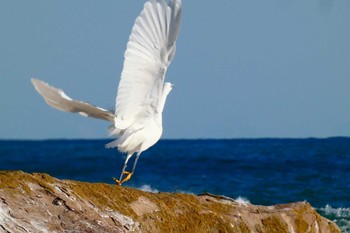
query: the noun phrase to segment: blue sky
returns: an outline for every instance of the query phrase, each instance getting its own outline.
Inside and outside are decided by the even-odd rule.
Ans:
[[[163,138],[226,138],[350,136],[350,1],[344,0],[294,0],[253,0],[191,1],[183,0],[183,19],[175,58],[168,71],[166,79],[176,85],[166,103],[163,121],[164,130]],[[107,122],[85,118],[80,115],[60,112],[48,106],[35,91],[30,82],[30,77],[36,77],[62,89],[73,98],[84,100],[102,107],[113,108],[123,62],[123,55],[134,20],[143,7],[144,1],[82,1],[55,1],[39,0],[33,1],[1,0],[0,15],[0,139],[84,138],[108,138]]]

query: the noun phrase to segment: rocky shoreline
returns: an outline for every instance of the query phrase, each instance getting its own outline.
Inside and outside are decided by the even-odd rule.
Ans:
[[[99,183],[90,183],[68,180],[60,180],[45,174],[35,173],[31,174],[18,171],[0,171],[0,232],[142,232],[225,232],[246,233],[250,232],[263,233],[282,233],[286,232],[301,233],[307,232],[314,233],[335,233],[341,232],[335,223],[321,216],[306,202],[301,202],[268,206],[262,206],[236,202],[230,198],[209,194],[198,195],[175,193],[152,193],[126,187]]]

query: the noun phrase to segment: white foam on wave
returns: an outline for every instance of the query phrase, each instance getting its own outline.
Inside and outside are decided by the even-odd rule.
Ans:
[[[235,201],[240,204],[244,205],[248,204],[252,204],[251,203],[247,198],[239,196],[239,197],[236,198]]]
[[[340,228],[342,233],[350,233],[350,208],[342,208],[344,207],[336,208],[331,207],[333,206],[327,205],[325,207],[315,209],[322,215],[323,215],[329,219],[330,219],[336,223],[339,227]]]
[[[350,217],[350,208],[332,208],[332,206],[328,205],[327,204],[325,208],[320,208],[321,211],[322,209],[325,213],[326,214],[333,214],[337,216],[338,217]]]
[[[147,184],[143,184],[145,185],[142,185],[139,189],[143,191],[154,193],[159,193],[159,190],[153,188],[149,185]]]
[[[150,185],[146,184],[141,185],[140,187],[136,187],[139,189],[143,191],[154,193],[159,193],[160,191],[158,189],[154,188]],[[178,193],[189,194],[194,194],[193,192],[181,190],[175,190],[174,192]]]

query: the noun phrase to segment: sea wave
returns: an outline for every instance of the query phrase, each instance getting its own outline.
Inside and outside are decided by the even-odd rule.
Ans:
[[[251,203],[248,199],[244,197],[239,196],[234,200],[240,204],[244,205],[248,204],[252,204]]]
[[[152,187],[152,186],[148,184],[144,184],[139,187],[136,187],[137,189],[148,192],[154,193],[158,193],[161,192],[157,189]],[[179,193],[188,194],[195,194],[192,192],[178,189],[173,192]]]
[[[138,189],[147,192],[155,193],[159,193],[160,191],[157,189],[152,187],[152,186],[148,184],[144,184],[139,187],[136,188]],[[251,202],[245,197],[238,196],[236,199],[233,199],[240,204],[244,205],[248,204],[251,204]],[[188,194],[197,195],[194,193],[189,191],[179,190],[179,189],[174,192],[179,193]]]
[[[344,207],[336,208],[331,207],[333,206],[327,205],[324,207],[315,209],[320,213],[320,214],[333,221],[338,225],[341,230],[342,233],[350,233],[350,209],[349,207],[343,208]]]
[[[143,191],[154,193],[159,193],[159,190],[151,187],[151,186],[147,184],[145,184],[141,185],[138,189],[139,189]]]

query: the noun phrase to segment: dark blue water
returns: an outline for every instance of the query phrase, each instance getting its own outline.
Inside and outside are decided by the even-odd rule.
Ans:
[[[322,214],[335,220],[342,228],[344,232],[350,231],[350,138],[329,138],[327,139],[245,139],[223,140],[162,140],[141,155],[134,176],[124,185],[140,188],[162,191],[198,193],[207,192],[225,195],[233,198],[244,197],[254,204],[267,205],[307,200]],[[114,183],[111,177],[118,177],[125,157],[114,149],[105,149],[104,145],[110,140],[56,140],[34,141],[8,141],[2,140],[0,144],[0,170],[22,170],[28,172],[43,172],[59,178],[95,182]],[[129,168],[133,162],[131,158]]]

